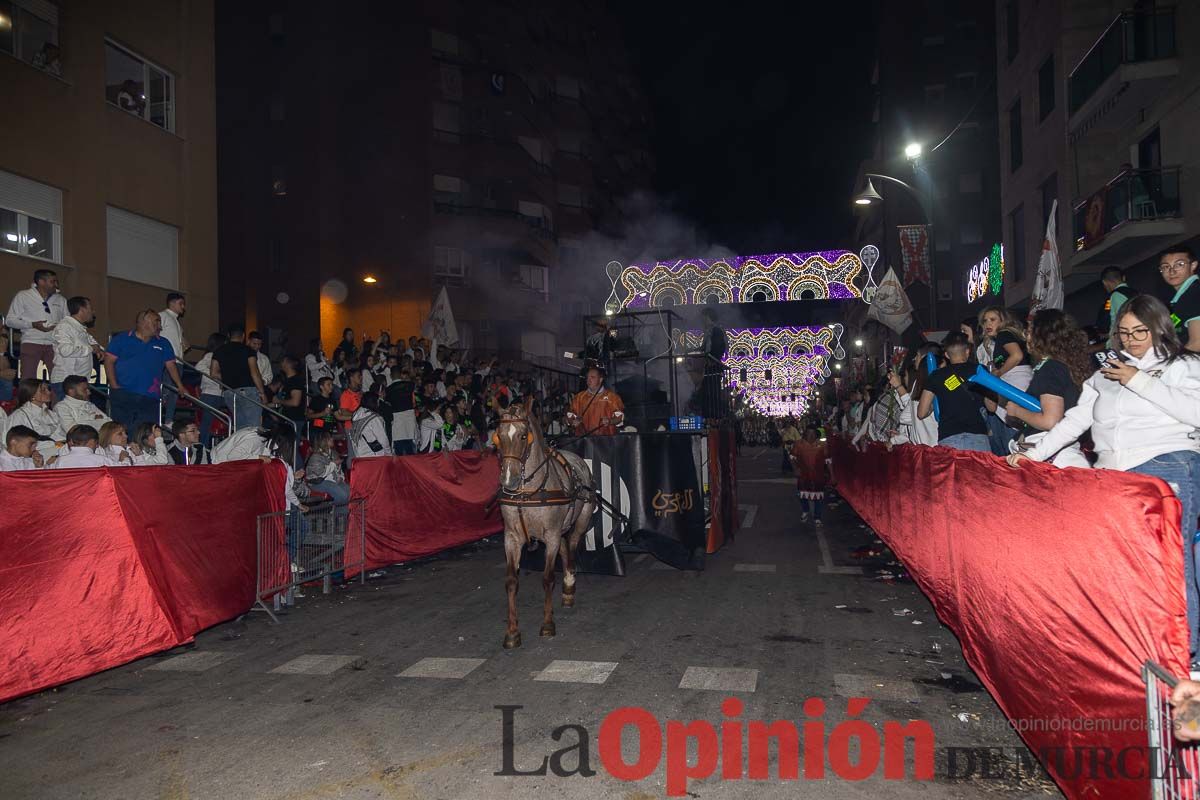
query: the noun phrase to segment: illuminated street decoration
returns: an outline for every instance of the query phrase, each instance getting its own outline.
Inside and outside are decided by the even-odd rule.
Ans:
[[[860,250],[859,257],[865,269],[866,275],[866,281],[862,293],[863,300],[869,304],[873,301],[873,299],[878,287],[873,276],[873,267],[878,262],[880,254],[878,248],[873,245],[867,245]]]
[[[738,328],[726,329],[729,355],[761,355],[768,357],[784,354],[800,355],[814,353],[840,359],[846,357],[841,342],[844,326],[836,323],[826,326],[758,328]],[[675,335],[676,352],[695,353],[701,350],[703,343],[703,332],[696,330],[676,330]]]
[[[969,302],[973,302],[985,296],[989,291],[993,294],[997,295],[1002,291],[1005,266],[1003,244],[995,244],[992,249],[990,255],[971,267],[966,282],[966,292]]]
[[[628,266],[621,271],[619,282],[627,294],[621,299],[615,284],[605,310],[618,311],[627,308],[649,308],[670,306],[810,299],[858,299],[863,295],[853,281],[862,269],[862,260],[850,251],[835,250],[806,253],[789,253],[710,260],[696,259]]]

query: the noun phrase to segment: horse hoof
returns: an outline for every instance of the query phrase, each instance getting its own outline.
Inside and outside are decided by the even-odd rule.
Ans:
[[[556,634],[556,630],[555,623],[551,622],[543,624],[540,630],[540,637],[554,637]]]
[[[575,603],[575,599],[574,595],[563,595],[562,600],[562,606],[568,608],[573,607]]]
[[[508,634],[504,637],[503,646],[504,649],[514,649],[521,646],[521,636],[519,632]]]

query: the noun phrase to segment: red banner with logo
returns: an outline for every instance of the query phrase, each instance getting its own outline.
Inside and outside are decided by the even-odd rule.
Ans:
[[[1106,470],[1057,469],[1040,463],[1014,470],[990,454],[908,445],[888,451],[877,445],[862,454],[840,439],[833,442],[834,475],[839,492],[903,561],[944,622],[957,635],[968,663],[1069,798],[1148,798],[1148,781],[1104,776],[1104,770],[1075,769],[1075,757],[1093,748],[1107,748],[1115,755],[1131,747],[1121,766],[1127,775],[1146,774],[1146,702],[1139,669],[1151,658],[1179,677],[1188,675],[1188,648],[1179,503],[1166,484],[1154,478]],[[1062,759],[1043,757],[1065,747]]]
[[[473,451],[355,459],[351,472],[351,498],[364,498],[366,502],[366,569],[412,560],[480,539],[503,530],[503,524],[498,509],[492,502],[499,488],[499,464],[494,454]],[[360,557],[358,536],[347,536],[346,564],[357,563]]]
[[[255,601],[256,515],[283,510],[285,470],[281,464],[265,464],[256,460],[214,466],[77,469],[0,473],[0,493],[6,510],[0,525],[0,701],[77,679],[192,640],[194,633],[247,611]]]
[[[901,248],[904,287],[908,287],[915,282],[920,282],[930,286],[930,253],[928,227],[924,225],[903,225],[897,227]]]

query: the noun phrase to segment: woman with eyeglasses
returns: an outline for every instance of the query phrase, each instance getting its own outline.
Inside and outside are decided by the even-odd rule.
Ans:
[[[59,448],[65,444],[66,434],[58,414],[51,409],[52,393],[49,382],[34,378],[24,378],[19,381],[17,393],[18,407],[8,419],[8,428],[21,424],[32,429],[42,438],[36,447],[46,459],[57,454]]]
[[[1028,451],[1008,456],[1008,463],[1015,468],[1024,460],[1046,461],[1090,428],[1098,459],[1096,467],[1156,476],[1169,485],[1181,502],[1186,592],[1193,661],[1200,638],[1200,595],[1197,588],[1193,542],[1200,505],[1200,439],[1194,435],[1200,424],[1200,355],[1182,348],[1165,304],[1150,295],[1139,295],[1122,306],[1115,331],[1123,347],[1119,360],[1109,360],[1083,384],[1078,403]]]
[[[1200,352],[1200,277],[1196,274],[1200,265],[1194,252],[1188,246],[1168,249],[1160,254],[1160,271],[1165,282],[1175,291],[1170,304],[1171,320],[1184,347],[1194,352]]]

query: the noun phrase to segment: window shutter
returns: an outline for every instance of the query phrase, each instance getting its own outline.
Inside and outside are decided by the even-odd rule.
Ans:
[[[107,207],[107,272],[109,276],[168,289],[178,289],[178,262],[179,228],[112,207]]]
[[[62,193],[59,189],[0,170],[0,207],[15,211],[56,224],[62,224]]]

